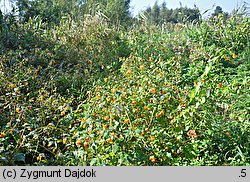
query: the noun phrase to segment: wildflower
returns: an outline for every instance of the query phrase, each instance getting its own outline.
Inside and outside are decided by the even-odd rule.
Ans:
[[[112,141],[111,137],[110,139],[109,137],[107,140],[108,143],[111,143]]]
[[[132,72],[132,69],[130,67],[127,71],[127,75],[128,74]]]
[[[16,108],[16,112],[19,113],[20,113],[21,109],[20,111],[20,108]]]
[[[226,134],[229,138],[230,136],[230,132],[226,132]]]
[[[194,130],[189,130],[187,133],[188,136],[195,139],[198,137],[196,131]]]
[[[108,97],[105,99],[109,102],[111,100],[110,97]]]
[[[143,71],[144,70],[144,66],[142,64],[139,68],[140,71]]]
[[[88,146],[88,142],[84,142],[84,148],[87,148]]]
[[[87,120],[86,118],[81,118],[81,120],[84,124]]]
[[[111,118],[108,116],[106,116],[105,119],[107,121]]]
[[[134,107],[136,105],[136,101],[133,101],[132,104]]]
[[[37,161],[41,161],[42,159],[41,155],[40,157],[39,155],[37,158]]]
[[[65,114],[65,111],[62,111],[61,114],[61,116],[65,116],[66,112]]]
[[[152,88],[152,90],[151,88],[149,92],[151,93],[155,93],[156,92],[156,88]]]
[[[233,52],[232,56],[234,59],[238,56],[234,53]]]
[[[82,140],[80,137],[78,140],[77,138],[76,144],[77,146],[81,146]]]
[[[226,57],[226,61],[229,61],[231,59],[228,57]]]
[[[3,138],[5,135],[5,133],[3,132],[0,133],[0,138]]]
[[[150,136],[150,138],[152,141],[156,139],[155,138],[154,136]]]
[[[222,82],[218,84],[218,86],[221,90],[222,87]]]
[[[155,163],[156,161],[154,156],[150,156],[149,159],[151,162]]]
[[[111,93],[113,93],[113,95],[116,91],[116,89],[111,89]]]
[[[105,130],[109,127],[107,125],[103,125],[103,129]]]
[[[126,123],[129,123],[129,119],[125,119],[124,122],[124,123],[128,124]]]
[[[67,142],[67,138],[64,138],[63,140],[63,144],[66,144]]]

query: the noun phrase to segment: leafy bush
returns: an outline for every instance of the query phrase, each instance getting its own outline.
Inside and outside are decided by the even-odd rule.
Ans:
[[[138,29],[127,32],[118,31],[108,25],[102,16],[86,16],[84,20],[75,22],[69,18],[62,20],[59,25],[50,28],[38,18],[19,25],[9,31],[16,32],[15,38],[20,46],[8,47],[2,43],[4,48],[0,55],[0,118],[1,122],[0,143],[1,165],[22,165],[26,164],[37,165],[249,165],[250,132],[249,113],[249,36],[249,18],[232,17],[226,22],[219,17],[210,21],[204,22],[191,30],[184,28],[175,32],[160,30],[156,27],[148,29]]]

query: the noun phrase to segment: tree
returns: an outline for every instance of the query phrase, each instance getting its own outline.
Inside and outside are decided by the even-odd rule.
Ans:
[[[130,11],[129,12],[130,4],[131,0],[107,0],[106,2],[106,6],[104,6],[104,13],[110,20],[112,24],[118,25],[122,25],[127,26],[125,25],[130,24],[130,21],[132,17]]]
[[[160,8],[157,1],[156,1],[152,8],[151,17],[152,15],[152,21],[156,24],[158,24],[160,21]]]
[[[220,14],[225,18],[223,19],[227,19],[229,15],[227,12],[223,12],[222,7],[218,6],[216,6],[216,7],[213,14],[212,13],[212,17],[219,16]]]
[[[222,13],[223,13],[223,11],[221,7],[220,6],[216,6],[216,7],[213,14],[211,15],[213,16],[217,16]]]
[[[79,0],[66,0],[68,1],[60,0],[45,0],[47,1],[41,0],[16,0],[16,5],[18,9],[20,18],[22,21],[26,22],[30,19],[28,18],[33,18],[39,15],[44,22],[53,23],[59,24],[60,21],[63,16],[68,15],[78,15],[76,14],[80,12],[79,9],[78,11],[80,2]]]

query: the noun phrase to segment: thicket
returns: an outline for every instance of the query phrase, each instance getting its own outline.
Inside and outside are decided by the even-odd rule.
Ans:
[[[250,59],[250,18],[237,12],[227,17],[221,13],[205,21],[194,23],[157,25],[145,16],[135,28],[123,27],[119,17],[111,18],[103,11],[91,15],[91,9],[85,7],[86,3],[83,7],[88,13],[79,14],[73,13],[52,19],[44,16],[58,14],[45,10],[23,9],[21,18],[15,14],[4,15],[0,14],[0,161],[1,165],[193,165],[249,165],[250,157],[250,117],[249,113],[250,93]],[[120,1],[126,14],[129,1]],[[51,1],[18,1],[25,3],[47,3]],[[27,14],[36,13],[30,18],[25,18]],[[115,9],[111,4],[105,6]]]

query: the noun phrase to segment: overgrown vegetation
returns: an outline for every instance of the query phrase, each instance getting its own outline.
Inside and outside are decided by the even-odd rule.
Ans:
[[[118,16],[114,18],[110,15],[106,16],[106,8],[101,12],[91,14],[91,10],[86,5],[81,6],[86,13],[75,15],[76,9],[72,7],[69,15],[52,19],[49,15],[59,15],[37,5],[38,11],[24,9],[31,6],[20,6],[29,1],[19,1],[20,10],[24,13],[21,18],[14,14],[4,15],[0,14],[0,149],[0,165],[7,165],[144,165],[250,165],[250,137],[250,70],[250,18],[238,12],[228,15],[221,13],[207,20],[183,24],[154,24],[144,13],[143,20],[133,22],[127,11],[129,1],[121,1],[122,12],[127,14],[130,23],[139,25],[134,28],[124,27]],[[36,12],[37,14],[30,16],[25,15]],[[30,1],[30,3],[40,3],[40,1]],[[115,6],[105,5],[110,8]]]

